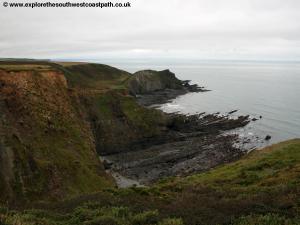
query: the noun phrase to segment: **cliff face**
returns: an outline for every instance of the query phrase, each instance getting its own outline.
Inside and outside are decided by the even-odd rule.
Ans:
[[[175,74],[168,70],[160,71],[147,70],[141,71],[135,73],[129,77],[126,83],[130,94],[137,97],[137,101],[140,105],[147,106],[158,104],[163,104],[168,102],[172,99],[174,99],[178,96],[185,94],[189,92],[202,92],[209,91],[203,88],[205,87],[200,87],[196,84],[190,84],[188,80],[182,81],[176,78]]]
[[[97,95],[87,98],[85,95],[83,103],[89,114],[89,120],[93,129],[96,143],[97,151],[100,155],[106,155],[140,149],[147,145],[151,144],[151,138],[157,137],[163,132],[167,119],[163,113],[157,110],[148,109],[138,105],[133,97],[120,94],[114,91],[112,91],[105,94]]]
[[[130,92],[135,95],[138,94],[145,94],[156,91],[167,89],[183,89],[183,85],[181,81],[176,78],[174,73],[173,73],[168,70],[160,71],[144,70],[146,71],[141,71],[137,72],[129,79],[128,84]]]
[[[85,113],[80,106],[77,96],[68,90],[67,81],[63,73],[54,69],[55,68],[34,68],[0,69],[0,168],[0,197],[1,201],[29,199],[33,200],[52,199],[57,199],[82,193],[95,191],[112,184],[98,160],[94,143],[93,135],[89,125],[84,118]]]

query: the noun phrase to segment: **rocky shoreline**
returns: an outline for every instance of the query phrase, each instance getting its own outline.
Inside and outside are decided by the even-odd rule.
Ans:
[[[202,114],[189,116],[174,114],[167,114],[172,119],[173,123],[169,124],[168,129],[159,137],[159,141],[155,139],[149,139],[146,147],[142,149],[133,151],[129,151],[105,156],[105,167],[110,170],[132,180],[137,181],[141,184],[148,185],[161,179],[166,177],[177,176],[183,176],[192,174],[198,172],[206,171],[218,165],[236,160],[246,153],[243,149],[234,145],[239,142],[239,137],[235,134],[225,135],[224,133],[228,131],[246,126],[250,121],[249,116],[243,116],[233,119],[229,117],[230,114],[226,115],[210,114]],[[131,183],[134,187],[137,184]]]
[[[166,89],[153,92],[149,94],[137,95],[137,102],[142,105],[145,106],[153,106],[167,103],[171,101],[177,97],[188,93],[194,92],[196,93],[201,92],[205,92],[210,91],[203,88],[205,87],[197,87],[196,89],[194,85],[189,86],[192,87],[191,89],[186,87],[182,89]]]
[[[139,104],[145,106],[152,106],[166,103],[171,101],[171,100],[176,98],[176,97],[187,93],[187,91],[182,89],[183,90],[166,89],[164,90],[156,91],[150,94],[137,95],[136,97]]]

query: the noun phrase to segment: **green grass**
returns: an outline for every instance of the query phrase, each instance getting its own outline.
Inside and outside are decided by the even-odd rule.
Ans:
[[[6,211],[4,208],[0,219],[0,224],[7,225],[31,225],[35,224],[48,225],[76,225],[80,224],[89,225],[155,225],[183,225],[182,220],[177,218],[168,218],[160,217],[158,211],[154,210],[153,211],[147,210],[149,211],[134,212],[126,207],[102,207],[95,203],[86,203],[81,206],[74,209],[71,213],[61,214],[53,213],[40,210],[29,210],[21,212],[11,211]]]
[[[299,200],[300,194],[299,186],[300,182],[300,139],[285,142],[268,147],[262,150],[254,151],[242,159],[230,164],[222,166],[205,173],[184,178],[175,178],[163,181],[158,186],[158,191],[167,193],[171,196],[175,196],[177,202],[176,207],[185,209],[179,213],[180,217],[187,218],[195,216],[195,219],[188,219],[190,224],[202,223],[196,219],[196,215],[206,213],[202,216],[215,224],[223,222],[229,223],[234,218],[250,214],[255,214],[254,218],[259,218],[269,213],[280,216],[283,218],[296,218],[297,222],[300,223],[298,216],[300,211],[300,204]],[[197,207],[197,209],[186,209],[187,205],[192,208]]]
[[[0,69],[3,69],[7,71],[30,71],[38,69],[38,70],[49,69],[50,69],[50,66],[46,65],[39,65],[31,64],[25,65],[25,64],[23,65],[0,65]]]
[[[202,174],[189,177],[178,182],[178,185],[200,184],[204,183],[213,187],[232,188],[250,190],[254,190],[258,188],[261,190],[269,187],[280,186],[284,184],[298,184],[299,180],[300,164],[300,157],[299,140],[294,140],[282,143],[268,147],[263,150],[254,151],[241,160],[215,169],[209,172]]]
[[[105,65],[88,63],[90,64],[84,64],[72,65],[65,67],[58,67],[63,70],[70,86],[71,87],[76,87],[92,89],[101,90],[124,89],[126,89],[124,82],[132,75],[127,72]]]
[[[232,222],[232,225],[297,225],[299,224],[299,220],[294,219],[285,217],[284,216],[280,216],[276,214],[268,214],[264,215],[254,215],[244,216],[237,219]]]

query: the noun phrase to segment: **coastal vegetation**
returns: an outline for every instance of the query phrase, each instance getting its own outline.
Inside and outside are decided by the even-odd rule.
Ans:
[[[150,187],[140,188],[133,187],[126,189],[110,189],[57,203],[41,203],[31,207],[30,210],[10,210],[3,207],[1,211],[1,224],[47,224],[118,224],[122,225],[133,224],[158,224],[173,225],[186,224],[190,225],[197,224],[226,224],[241,225],[264,224],[268,225],[287,224],[299,224],[299,195],[300,139],[285,142],[253,152],[239,160],[204,173],[183,178],[169,178]]]

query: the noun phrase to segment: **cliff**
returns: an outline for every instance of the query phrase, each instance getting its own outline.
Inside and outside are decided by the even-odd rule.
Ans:
[[[69,89],[64,73],[49,64],[12,64],[6,65],[0,65],[0,160],[0,198],[2,202],[9,200],[21,202],[27,200],[59,199],[84,193],[96,191],[112,185],[111,179],[104,171],[103,166],[99,163],[95,149],[93,134],[89,124],[85,119],[85,113],[79,102],[78,95]]]

